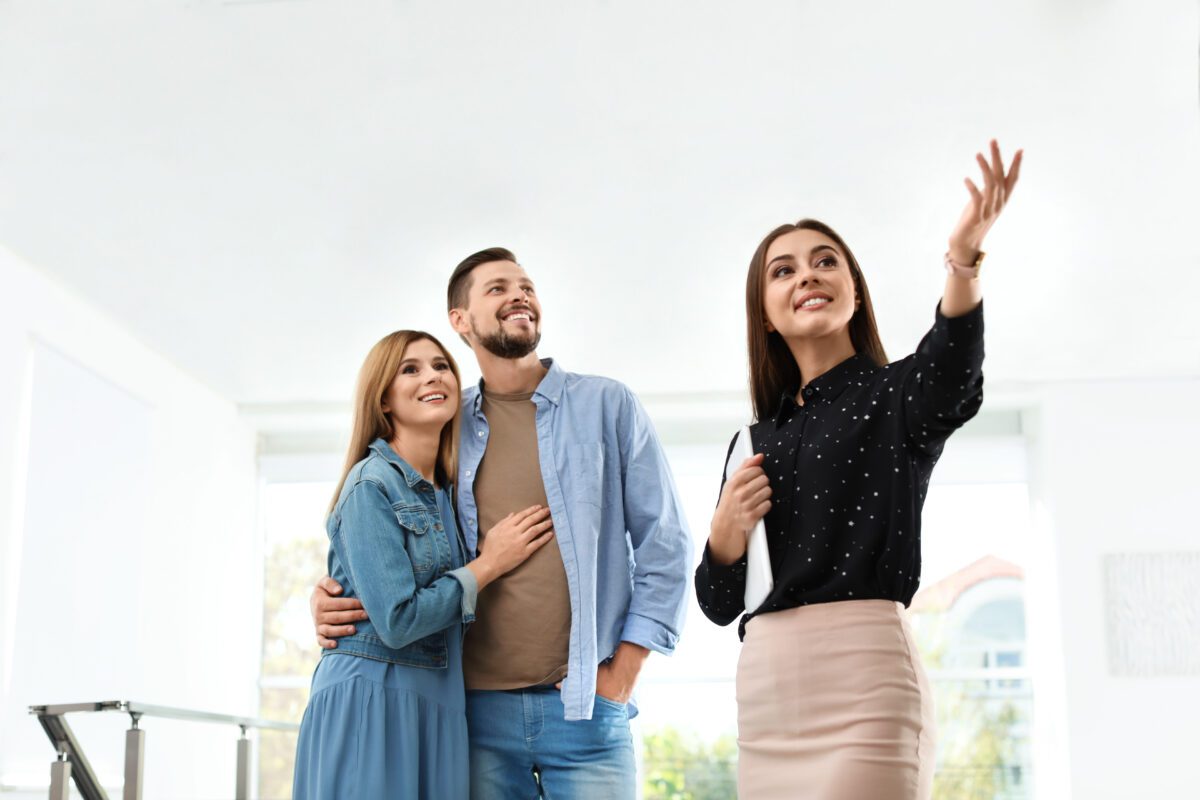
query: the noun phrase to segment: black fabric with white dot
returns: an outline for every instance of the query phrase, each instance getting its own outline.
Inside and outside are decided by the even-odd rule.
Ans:
[[[744,636],[745,624],[753,615],[816,603],[864,599],[889,599],[909,604],[918,587],[921,573],[920,516],[931,474],[949,435],[975,415],[982,402],[983,304],[965,315],[950,319],[935,311],[935,323],[912,356],[879,368],[863,355],[853,356],[803,387],[802,405],[785,395],[775,416],[750,427],[755,452],[766,454],[763,466],[773,488],[772,507],[764,519],[776,585],[762,606],[742,615],[738,636]],[[719,625],[727,625],[744,612],[745,557],[729,566],[712,563],[707,546],[694,578],[699,605],[707,617]]]

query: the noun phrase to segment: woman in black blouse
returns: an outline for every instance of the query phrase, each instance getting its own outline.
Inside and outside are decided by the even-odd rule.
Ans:
[[[755,453],[724,483],[695,585],[701,609],[715,623],[726,626],[741,614],[739,632],[744,642],[737,673],[739,720],[739,796],[746,799],[918,800],[930,795],[935,751],[931,692],[902,609],[910,603],[920,580],[920,515],[930,477],[947,437],[976,413],[982,401],[983,319],[979,272],[984,238],[1013,191],[1023,155],[1018,151],[1007,171],[995,140],[988,160],[979,154],[983,188],[966,179],[970,200],[949,238],[946,285],[932,327],[913,355],[889,365],[878,335],[865,278],[846,242],[828,226],[810,219],[778,227],[759,244],[749,267],[746,295],[751,389],[756,421],[750,432]],[[744,608],[747,533],[764,517],[774,580],[772,592],[757,608]]]

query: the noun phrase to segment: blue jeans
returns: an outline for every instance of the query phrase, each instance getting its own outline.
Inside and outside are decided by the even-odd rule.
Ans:
[[[469,742],[471,799],[476,800],[631,800],[636,796],[636,768],[627,708],[597,696],[591,720],[564,721],[564,707],[558,689],[538,688],[506,691],[468,690],[466,699]]]

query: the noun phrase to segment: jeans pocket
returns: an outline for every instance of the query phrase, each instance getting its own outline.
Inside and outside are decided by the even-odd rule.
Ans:
[[[623,716],[628,717],[628,708],[627,704],[615,701],[598,694],[595,694],[595,706],[598,708],[606,708],[610,710],[618,712]]]

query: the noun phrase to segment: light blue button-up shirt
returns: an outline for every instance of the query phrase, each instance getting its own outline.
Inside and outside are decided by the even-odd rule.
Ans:
[[[550,359],[541,361],[549,370],[533,394],[541,475],[565,569],[572,613],[567,674],[562,689],[566,720],[591,719],[598,664],[610,658],[622,640],[665,654],[673,652],[682,625],[691,563],[691,538],[665,455],[645,411],[629,389],[615,380],[566,372]],[[488,423],[481,410],[481,384],[464,391],[459,471],[459,514],[469,554],[478,547],[478,515],[473,485],[488,442]]]

